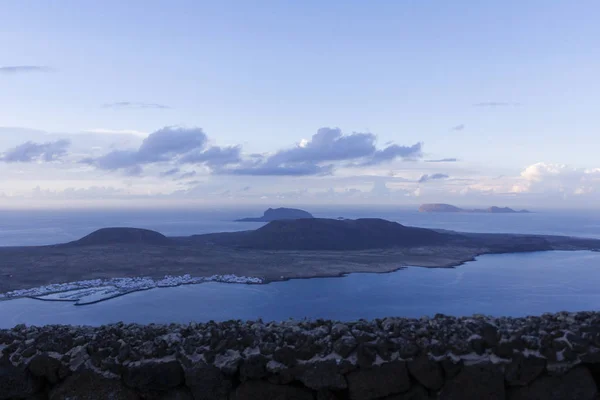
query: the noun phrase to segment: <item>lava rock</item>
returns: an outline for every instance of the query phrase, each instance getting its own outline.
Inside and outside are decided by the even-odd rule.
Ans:
[[[564,375],[560,376],[544,376],[533,381],[529,386],[515,389],[509,392],[508,400],[529,400],[533,399],[556,400],[595,400],[598,394],[597,387],[593,377],[588,369],[582,365],[571,370]]]
[[[500,369],[494,365],[485,363],[487,364],[480,364],[464,366],[458,374],[454,378],[447,380],[439,396],[439,400],[479,400],[483,399],[490,400],[501,400],[505,399],[504,377]]]
[[[428,389],[435,391],[439,390],[444,385],[444,379],[442,369],[438,363],[430,359],[427,354],[423,353],[421,355],[408,362],[408,369],[411,375],[421,384]]]
[[[31,359],[28,365],[28,369],[34,376],[47,379],[50,384],[55,384],[69,375],[70,371],[62,364],[59,358],[61,354],[55,354],[51,355],[46,353],[42,353],[35,356]]]
[[[231,400],[313,400],[313,395],[310,390],[293,386],[283,385],[278,385],[263,381],[247,381],[240,384],[240,385],[231,396]]]
[[[116,379],[108,379],[98,374],[88,371],[84,371],[70,376],[65,380],[50,391],[48,398],[50,400],[104,400],[108,399],[115,400],[136,400],[139,398],[133,390],[124,386],[120,380]]]
[[[179,362],[175,360],[167,361],[158,361],[152,360],[148,361],[137,362],[129,364],[123,373],[123,379],[126,385],[130,387],[135,388],[143,392],[167,391],[180,385],[184,382],[184,372]]]
[[[185,383],[192,393],[194,400],[227,400],[232,389],[233,385],[231,380],[227,378],[217,367],[203,363],[194,363],[192,367],[185,369]]]
[[[410,381],[405,362],[396,361],[365,369],[359,369],[347,375],[348,387],[349,396],[351,400],[370,400],[379,398],[394,394],[406,392],[410,389]]]
[[[319,361],[309,362],[305,364],[297,366],[294,374],[298,380],[302,382],[306,387],[317,390],[322,389],[331,389],[338,390],[347,388],[347,383],[345,379],[341,374],[336,360],[317,360]]]
[[[505,378],[507,383],[512,386],[526,386],[540,375],[541,375],[545,368],[547,362],[543,358],[532,356],[527,357],[519,353],[514,355],[511,363],[506,366],[505,373]]]
[[[0,366],[0,400],[6,400],[26,398],[35,394],[40,390],[43,384],[43,380],[32,376],[28,371],[14,366],[8,363],[2,363]]]

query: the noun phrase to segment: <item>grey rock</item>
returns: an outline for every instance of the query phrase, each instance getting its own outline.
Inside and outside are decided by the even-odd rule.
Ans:
[[[181,387],[179,388],[173,389],[168,392],[167,393],[160,396],[160,400],[194,400],[194,398],[191,392],[188,388]]]
[[[499,343],[498,331],[497,327],[489,323],[485,322],[481,329],[481,335],[483,340],[486,347],[490,348],[495,346]]]
[[[424,353],[412,360],[407,363],[410,374],[421,384],[428,389],[436,391],[442,387],[444,383],[444,379],[442,369],[438,363],[430,359],[427,354]]]
[[[43,380],[32,376],[27,370],[15,367],[8,363],[2,363],[0,366],[0,400],[23,399],[34,395],[42,388]]]
[[[344,392],[338,392],[325,389],[324,389],[317,391],[316,398],[316,400],[340,400],[344,399]]]
[[[83,371],[70,376],[64,381],[51,390],[48,397],[49,400],[63,400],[67,399],[72,400],[136,400],[139,398],[133,390],[124,386],[120,380],[114,379],[108,379],[102,376],[89,371]]]
[[[34,376],[47,379],[50,384],[55,384],[69,375],[70,371],[61,362],[59,358],[61,354],[53,354],[43,353],[35,356],[31,359],[28,365],[28,369]]]
[[[202,363],[194,363],[193,366],[185,369],[185,384],[190,390],[195,400],[227,400],[233,386],[232,381],[226,377],[219,369],[213,366]]]
[[[371,366],[374,362],[376,360],[377,352],[375,347],[366,343],[360,343],[357,348],[356,351],[358,365],[362,368],[367,368]]]
[[[341,374],[337,362],[334,360],[319,360],[294,367],[294,376],[306,386],[306,387],[317,390],[322,389],[345,389],[347,385],[346,379]]]
[[[284,385],[278,385],[263,381],[247,381],[240,384],[240,385],[231,396],[231,400],[309,400],[313,400],[313,393],[308,389]]]
[[[242,361],[242,358],[239,352],[240,351],[228,349],[224,354],[220,354],[215,357],[214,365],[221,370],[224,374],[229,375],[234,375],[237,371],[239,366]]]
[[[82,369],[85,363],[89,358],[86,347],[81,346],[77,346],[69,351],[67,354],[70,358],[69,363],[69,369],[73,372],[78,371]]]
[[[240,378],[242,381],[252,379],[260,379],[266,377],[267,373],[266,366],[268,362],[268,358],[261,354],[254,354],[245,358],[242,362],[240,369]]]
[[[414,385],[409,391],[405,393],[388,396],[381,400],[430,400],[430,397],[427,391],[423,386],[418,385]]]
[[[276,349],[273,354],[273,359],[285,365],[290,366],[294,366],[297,362],[296,352],[294,348],[290,346],[283,346],[283,347]]]
[[[512,386],[526,386],[540,375],[541,375],[546,366],[546,362],[543,358],[532,356],[526,357],[521,354],[515,354],[510,364],[507,365],[505,371],[505,378],[507,383]]]
[[[597,387],[593,378],[589,370],[585,366],[580,366],[573,369],[564,375],[558,376],[544,376],[539,378],[532,382],[528,387],[516,388],[509,391],[508,400],[595,400],[598,395]]]
[[[349,335],[344,335],[334,342],[333,346],[333,350],[338,354],[343,357],[347,357],[356,348],[358,344],[356,340],[353,336]]]
[[[439,395],[439,400],[479,400],[483,399],[490,400],[501,400],[505,399],[504,377],[500,369],[492,364],[479,364],[464,366],[454,378],[447,380]]]
[[[454,378],[461,370],[463,365],[462,366],[462,361],[454,362],[453,360],[449,359],[444,359],[440,362],[442,369],[443,369],[445,378],[448,379]]]
[[[410,389],[410,380],[405,363],[400,361],[396,361],[365,369],[360,369],[350,373],[347,376],[349,396],[351,400],[370,400],[405,392]]]
[[[123,380],[127,386],[137,389],[143,392],[167,391],[180,385],[184,382],[184,375],[183,370],[179,362],[175,360],[169,361],[163,361],[151,360],[149,361],[136,362],[128,365],[123,372]]]

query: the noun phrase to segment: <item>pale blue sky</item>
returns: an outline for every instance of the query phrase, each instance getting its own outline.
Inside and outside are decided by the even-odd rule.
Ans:
[[[408,146],[423,141],[425,158],[459,158],[463,168],[490,175],[518,174],[533,163],[562,164],[585,169],[600,167],[597,154],[600,150],[599,110],[600,98],[599,1],[453,1],[301,1],[297,2],[271,1],[34,1],[6,0],[0,3],[0,66],[42,66],[54,69],[50,72],[0,73],[0,127],[32,128],[55,133],[76,133],[91,129],[139,131],[149,133],[171,125],[201,127],[216,145],[243,145],[243,152],[274,152],[310,137],[321,127],[339,127],[344,133],[369,132],[377,135],[380,147],[389,141]],[[117,101],[166,105],[167,109],[102,107]],[[0,144],[14,142],[3,137]],[[451,129],[464,124],[463,130]]]

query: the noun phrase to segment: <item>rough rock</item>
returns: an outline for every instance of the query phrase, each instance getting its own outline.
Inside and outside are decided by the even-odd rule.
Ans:
[[[202,363],[196,363],[194,366],[185,370],[185,382],[187,387],[189,387],[195,400],[227,400],[233,387],[232,381],[224,376],[224,374],[216,367]]]
[[[347,375],[349,394],[350,400],[370,400],[408,391],[410,387],[410,381],[405,362],[397,361],[366,369],[360,369]]]
[[[51,354],[44,353],[36,355],[32,358],[28,365],[29,370],[35,377],[44,378],[51,384],[55,384],[69,375],[70,372],[67,368],[60,360],[60,354]]]
[[[409,391],[405,393],[388,396],[382,400],[429,400],[433,397],[430,397],[427,391],[423,386],[418,385],[414,385]]]
[[[296,367],[297,373],[295,373],[296,378],[303,383],[306,387],[317,390],[322,389],[344,389],[348,386],[346,380],[340,372],[340,369],[335,359],[329,360],[320,360],[312,362],[309,362],[301,366]]]
[[[161,391],[165,392],[180,385],[184,382],[184,375],[183,370],[179,362],[174,359],[169,361],[145,361],[132,363],[128,365],[123,374],[123,379],[126,385],[144,392],[150,392]]]
[[[591,374],[587,368],[581,366],[573,369],[564,375],[560,376],[544,376],[532,382],[530,386],[519,388],[509,391],[508,400],[534,400],[538,399],[543,400],[596,400],[598,393],[596,384]]]
[[[245,381],[235,391],[231,397],[231,400],[313,400],[312,392],[308,389],[285,385],[278,385],[263,381]]]
[[[69,376],[68,378],[50,391],[49,396],[49,400],[63,400],[67,399],[72,400],[135,400],[139,398],[133,390],[124,386],[120,380],[116,379],[108,379],[100,375],[87,371]]]
[[[546,364],[545,359],[534,356],[525,356],[521,354],[515,354],[513,357],[512,362],[506,366],[505,373],[505,378],[507,383],[512,386],[526,386],[540,375],[541,375],[545,368]]]
[[[423,354],[408,362],[408,369],[411,375],[421,384],[428,389],[435,391],[439,390],[444,385],[444,379],[442,369],[438,363],[430,359],[428,355],[423,353]]]
[[[41,387],[43,383],[39,378],[34,378],[28,371],[13,366],[9,364],[4,363],[0,365],[0,400],[19,399],[34,395]]]
[[[478,400],[482,399],[491,400],[501,400],[505,399],[504,377],[500,369],[496,368],[493,364],[480,364],[464,366],[458,374],[453,378],[447,381],[440,393],[439,400]]]

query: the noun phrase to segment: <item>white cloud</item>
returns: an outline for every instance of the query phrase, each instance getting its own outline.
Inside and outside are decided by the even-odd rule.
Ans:
[[[566,195],[577,195],[593,193],[600,188],[600,168],[578,168],[563,164],[545,163],[541,162],[526,167],[520,174],[521,182],[513,186],[512,191],[516,193],[562,193]]]

